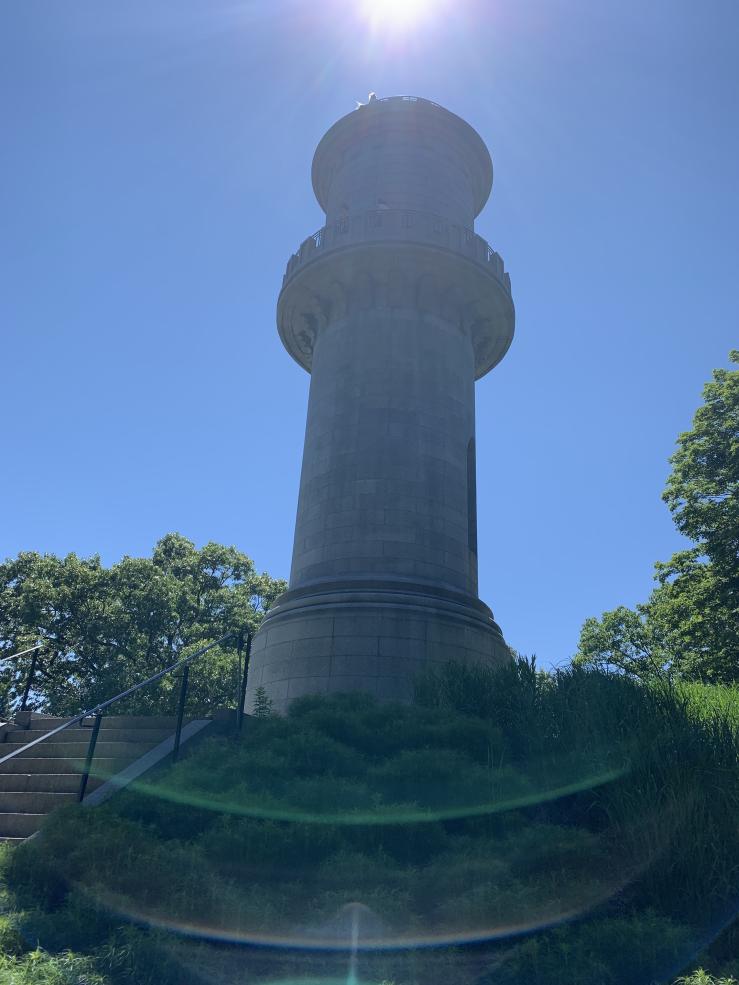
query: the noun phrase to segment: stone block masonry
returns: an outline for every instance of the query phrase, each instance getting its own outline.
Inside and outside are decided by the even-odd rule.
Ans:
[[[279,712],[303,694],[363,689],[383,699],[410,699],[415,675],[424,667],[449,660],[498,663],[510,654],[488,607],[477,598],[477,560],[474,383],[503,357],[513,337],[514,315],[509,279],[499,255],[474,233],[473,224],[492,187],[492,164],[486,147],[471,126],[438,105],[418,98],[395,97],[371,102],[336,123],[321,141],[313,161],[313,187],[327,215],[327,227],[308,239],[289,262],[278,304],[278,329],[288,352],[312,375],[289,590],[270,611],[253,645],[246,710],[252,706],[256,689],[262,686]]]

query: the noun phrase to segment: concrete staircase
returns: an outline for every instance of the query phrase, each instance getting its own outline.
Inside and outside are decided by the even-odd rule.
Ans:
[[[90,718],[77,727],[71,727],[0,766],[0,841],[19,842],[35,833],[48,813],[63,805],[76,802],[93,722]],[[102,719],[86,795],[145,755],[175,732],[174,717],[110,716]],[[21,721],[1,726],[5,736],[0,735],[0,758],[41,736],[68,719],[43,716],[26,712]]]

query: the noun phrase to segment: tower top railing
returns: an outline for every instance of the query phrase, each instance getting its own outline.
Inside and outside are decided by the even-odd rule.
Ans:
[[[395,95],[386,97],[375,97],[371,102],[385,103],[396,102],[409,102],[426,104],[442,110],[447,113],[451,112],[440,104],[426,98],[412,95]]]
[[[511,294],[510,276],[505,270],[502,258],[487,242],[472,229],[454,223],[436,214],[404,209],[376,209],[347,215],[323,227],[303,241],[297,252],[289,259],[283,281],[283,290],[293,277],[312,262],[335,250],[370,243],[403,243],[435,246],[439,249],[463,255],[484,269],[497,280],[507,293]],[[414,97],[387,97],[393,99]]]

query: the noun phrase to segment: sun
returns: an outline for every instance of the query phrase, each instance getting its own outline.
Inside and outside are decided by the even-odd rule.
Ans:
[[[386,28],[400,30],[412,27],[431,14],[434,4],[434,0],[362,0],[361,6],[364,17],[376,28]]]

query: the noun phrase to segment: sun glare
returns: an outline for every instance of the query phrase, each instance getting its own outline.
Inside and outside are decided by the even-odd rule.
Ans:
[[[400,30],[412,27],[430,14],[434,4],[434,0],[363,0],[362,7],[364,15],[375,28],[389,28]]]

